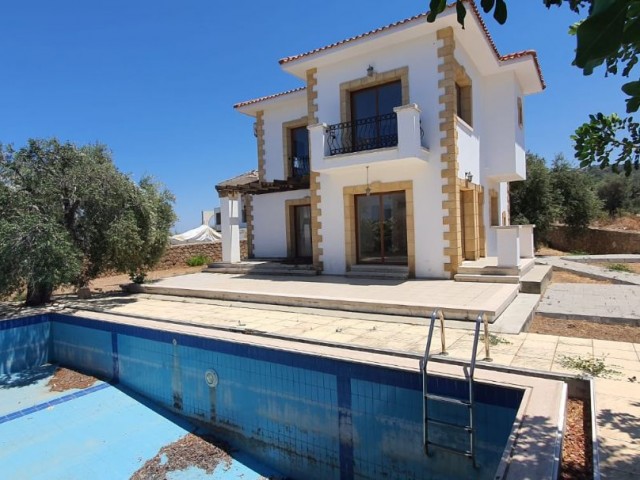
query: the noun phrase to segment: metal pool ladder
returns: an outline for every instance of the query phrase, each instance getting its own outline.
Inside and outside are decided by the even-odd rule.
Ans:
[[[432,312],[426,347],[424,355],[420,362],[423,381],[423,407],[424,429],[423,439],[425,454],[430,455],[430,447],[436,447],[451,453],[462,455],[472,460],[474,468],[476,465],[476,435],[474,423],[475,404],[474,397],[474,376],[481,323],[484,323],[485,360],[490,361],[488,324],[488,320],[485,312],[481,312],[476,318],[472,354],[467,377],[468,387],[468,399],[461,399],[451,396],[428,393],[427,370],[428,360],[441,361],[445,360],[430,357],[430,349],[437,317],[440,323],[442,351],[440,355],[447,355],[445,338],[444,317],[442,310],[437,309]],[[466,407],[468,413],[469,423],[465,425],[438,420],[429,416],[428,401],[441,402]],[[429,424],[450,428],[461,429],[468,433],[469,439],[469,450],[459,449],[453,446],[435,442],[429,439]]]

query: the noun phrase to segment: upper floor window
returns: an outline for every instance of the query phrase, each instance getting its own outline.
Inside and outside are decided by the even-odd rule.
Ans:
[[[305,126],[292,128],[289,130],[290,152],[290,159],[291,163],[290,168],[290,173],[292,177],[297,178],[303,177],[309,174],[309,136],[306,124]]]
[[[517,101],[517,106],[518,124],[521,129],[523,126],[523,105],[522,98],[518,96]]]
[[[466,85],[456,82],[455,87],[457,116],[470,126],[472,126],[472,103],[471,86],[470,84]]]

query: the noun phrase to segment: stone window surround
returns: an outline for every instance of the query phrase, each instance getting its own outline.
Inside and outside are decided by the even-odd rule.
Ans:
[[[473,128],[472,87],[471,79],[464,68],[456,62],[455,78],[456,94],[456,114],[459,120],[460,120],[471,128]]]
[[[308,115],[291,121],[283,122],[282,127],[283,163],[284,180],[292,176],[291,165],[290,160],[292,148],[291,141],[291,130],[295,128],[304,127],[308,125]]]
[[[415,265],[416,261],[415,252],[414,202],[413,199],[413,180],[405,180],[407,181],[385,182],[373,182],[369,184],[370,192],[375,194],[382,193],[405,191],[406,213],[407,239],[407,247],[409,276],[415,278]],[[349,271],[352,265],[357,263],[356,215],[355,208],[355,196],[366,194],[367,184],[343,187],[344,222],[345,234],[345,262],[346,270]]]
[[[341,122],[347,122],[351,121],[351,92],[376,86],[400,80],[401,84],[402,101],[402,105],[408,105],[410,96],[409,93],[409,70],[408,66],[398,68],[380,73],[375,72],[370,76],[366,76],[344,82],[340,84],[340,102]]]
[[[293,218],[293,211],[294,207],[307,205],[311,206],[311,196],[307,196],[299,199],[293,199],[285,200],[285,223],[287,247],[287,258],[294,258],[295,254],[295,233],[292,222]],[[314,233],[312,230],[312,240]]]

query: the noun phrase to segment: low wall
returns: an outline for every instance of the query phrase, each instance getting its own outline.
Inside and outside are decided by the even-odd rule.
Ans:
[[[218,262],[222,260],[222,242],[213,242],[211,243],[205,243],[178,245],[173,245],[168,247],[158,264],[154,269],[158,270],[165,269],[169,269],[175,267],[183,267],[187,265],[186,263],[189,258],[199,255],[207,256],[211,262]],[[241,255],[243,259],[247,258],[246,240],[240,241]]]
[[[582,251],[592,254],[640,254],[640,232],[627,232],[590,228],[578,234],[571,231],[568,227],[562,226],[555,226],[550,229],[548,236],[548,242],[550,247],[560,250],[569,252],[576,251]]]

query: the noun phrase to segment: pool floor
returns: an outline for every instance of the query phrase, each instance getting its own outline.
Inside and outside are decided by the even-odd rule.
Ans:
[[[52,366],[47,366],[12,376],[0,376],[0,479],[128,479],[163,447],[197,430],[193,424],[123,389],[99,381],[84,390],[75,389],[62,392],[50,392],[47,383],[56,368]],[[168,478],[175,480],[200,479],[232,479],[255,480],[274,475],[273,471],[240,454],[232,453],[233,457],[230,463],[221,461],[212,473],[208,474],[203,470],[195,467],[169,473]]]

